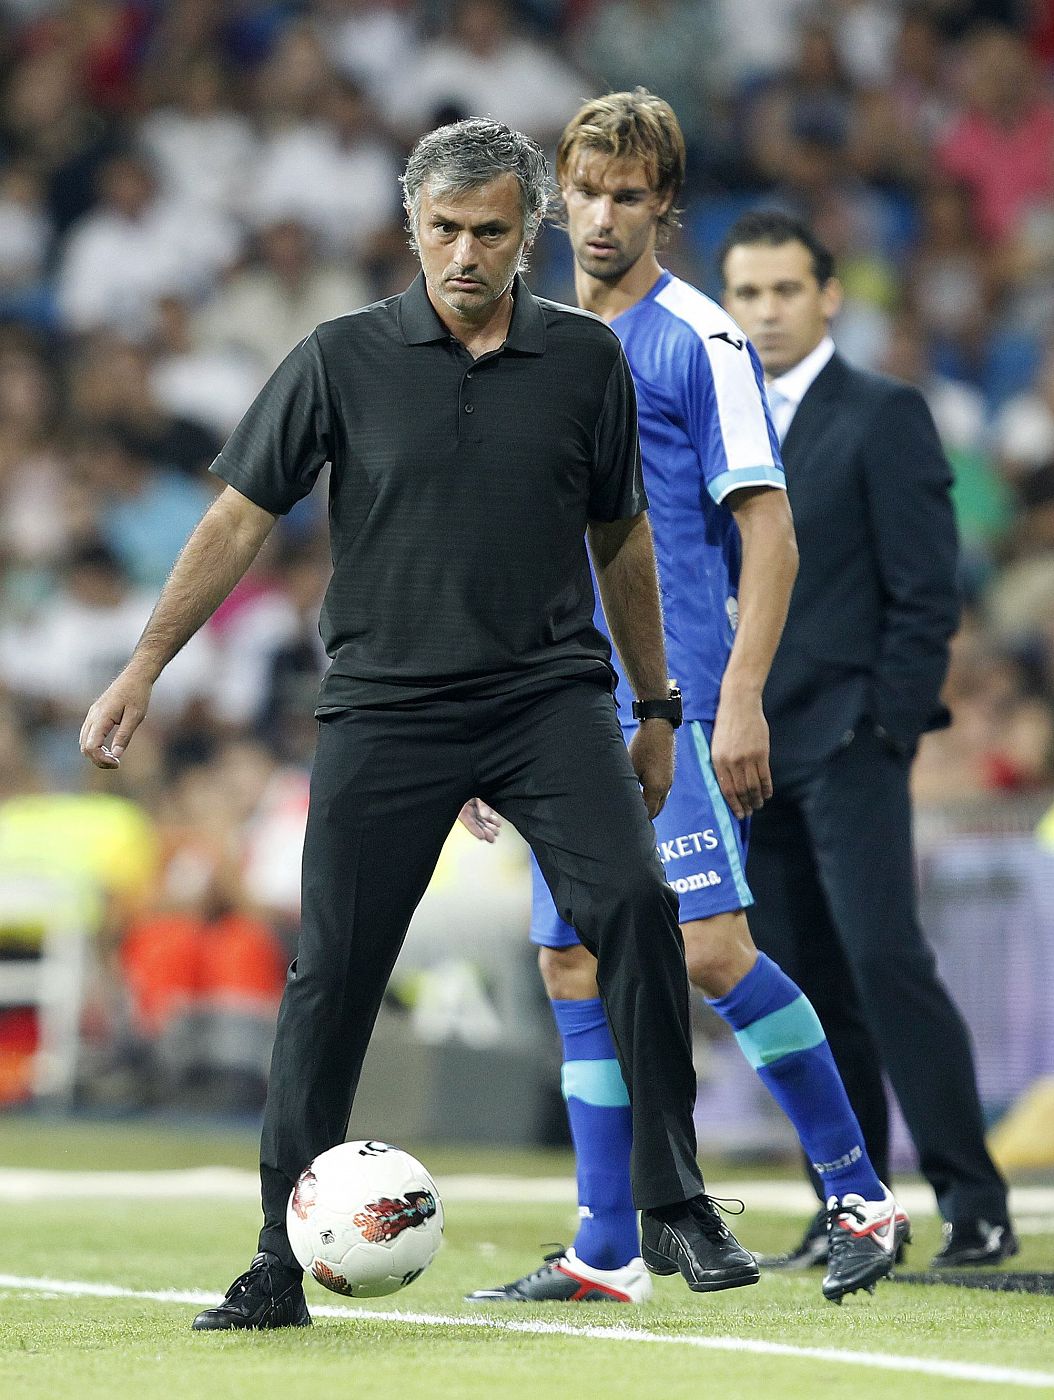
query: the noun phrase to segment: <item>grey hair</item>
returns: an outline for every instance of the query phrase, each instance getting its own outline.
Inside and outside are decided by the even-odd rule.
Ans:
[[[525,135],[497,121],[483,118],[471,118],[439,127],[420,139],[410,154],[401,181],[408,218],[407,228],[412,249],[419,253],[417,234],[422,190],[427,186],[431,195],[461,196],[509,172],[515,176],[520,188],[525,247],[532,243],[545,216],[550,196],[550,177],[546,159],[540,147]]]

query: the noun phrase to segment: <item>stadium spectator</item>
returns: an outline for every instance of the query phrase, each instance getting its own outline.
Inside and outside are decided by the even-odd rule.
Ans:
[[[631,90],[638,85],[661,93],[677,113],[690,146],[702,154],[716,144],[714,93],[717,65],[715,36],[711,12],[690,0],[617,0],[594,7],[574,46],[581,66],[609,91]]]
[[[848,74],[844,68],[830,27],[825,23],[809,21],[800,32],[794,64],[782,72],[758,95],[750,125],[750,140],[754,164],[764,178],[772,184],[807,189],[815,183],[814,167],[820,153],[848,153],[854,127],[854,97]]]
[[[904,310],[894,318],[881,370],[920,389],[932,414],[954,477],[952,495],[960,535],[962,580],[971,598],[987,580],[992,570],[997,549],[1010,526],[1014,507],[1012,495],[994,464],[983,396],[975,386],[939,373],[924,327],[913,314]]]
[[[951,649],[951,664],[943,695],[955,718],[951,728],[924,736],[912,776],[912,792],[917,801],[925,805],[944,804],[1049,785],[1054,771],[1054,727],[1050,707],[1038,698],[1026,672],[1012,656],[991,643],[977,615],[968,613]]]
[[[1026,651],[1042,649],[1051,636],[1051,618],[1054,613],[1054,460],[1032,472],[1018,482],[1018,496],[1021,509],[1015,526],[1012,557],[992,583],[986,595],[986,616],[993,635],[1009,648]]]
[[[86,425],[117,431],[128,448],[160,470],[200,480],[222,445],[223,436],[197,418],[171,411],[161,400],[156,385],[158,362],[156,353],[146,344],[134,342],[102,330],[80,341],[69,363],[70,399],[79,419]],[[159,301],[154,311],[163,327],[162,308],[168,298]]]
[[[1001,471],[1008,482],[1014,486],[1021,484],[1034,472],[1054,462],[1054,342],[1051,343],[1032,386],[1003,405],[996,417],[993,430]]]
[[[256,730],[261,739],[267,739],[276,753],[291,762],[308,765],[314,749],[316,734],[307,700],[317,689],[324,662],[317,620],[330,570],[329,560],[317,550],[313,553],[294,553],[285,563],[283,576],[287,598],[293,612],[293,623],[284,636],[272,635],[261,705],[257,712]]]
[[[318,120],[319,109],[334,73],[333,65],[313,27],[306,22],[296,21],[281,28],[265,58],[251,73],[252,100],[257,117],[267,136],[275,136],[302,123]]]
[[[729,89],[741,91],[785,68],[788,53],[794,52],[804,19],[814,8],[812,0],[716,0],[715,17],[718,28],[718,41],[715,46]]]
[[[42,46],[55,42],[68,46],[75,59],[85,95],[95,108],[119,116],[133,106],[135,96],[139,54],[150,24],[149,8],[133,0],[79,0],[38,21],[36,38]]]
[[[291,953],[294,949],[300,922],[302,853],[307,820],[310,770],[302,763],[281,761],[266,742],[241,740],[225,744],[219,752],[214,770],[228,795],[239,829],[241,870],[247,901],[281,933]]]
[[[82,432],[73,443],[73,468],[81,485],[97,503],[98,530],[135,585],[146,587],[159,585],[164,580],[189,534],[215,496],[210,484],[152,464],[135,438],[120,426],[107,425],[97,430]]]
[[[885,171],[907,189],[916,188],[932,173],[932,150],[956,110],[947,79],[948,53],[933,13],[925,3],[912,3],[905,7],[895,45],[889,83],[867,91],[864,101],[865,122],[859,136],[869,153],[869,168]]]
[[[275,1014],[284,983],[285,953],[269,924],[251,908],[242,876],[242,829],[244,818],[224,781],[223,769],[200,763],[180,773],[167,792],[157,825],[160,852],[159,873],[149,905],[130,921],[120,944],[120,967],[132,1001],[132,1029],[141,1070],[156,1080],[144,1088],[167,1099],[240,1111],[262,1103]]]
[[[413,63],[420,40],[421,8],[394,0],[314,0],[311,10],[317,30],[338,69],[366,91],[375,105],[383,109],[391,90],[409,63]]]
[[[317,234],[330,255],[364,255],[373,237],[397,215],[397,162],[373,112],[359,88],[347,78],[332,77],[310,117],[276,132],[265,145],[255,175],[249,213],[260,227],[299,220]]]
[[[253,569],[215,613],[206,629],[216,648],[218,660],[214,680],[214,703],[218,717],[229,726],[258,732],[275,751],[302,760],[310,758],[311,742],[305,747],[303,737],[305,714],[314,740],[313,705],[301,706],[301,713],[295,713],[295,698],[302,701],[317,689],[324,667],[325,656],[318,630],[319,611],[332,566],[320,552],[296,547],[284,548],[279,540],[270,540]]]
[[[932,345],[931,353],[960,376],[975,376],[983,358],[985,338],[989,325],[994,291],[989,261],[974,222],[969,195],[964,187],[946,179],[930,184],[922,193],[920,204],[921,224],[919,237],[910,256],[905,289],[908,299]]]
[[[1043,88],[1034,62],[1021,38],[1001,27],[981,30],[968,42],[964,83],[965,109],[937,145],[939,167],[954,179],[963,181],[972,193],[977,224],[990,243],[998,244],[1015,235],[1033,205],[1054,199],[1054,100]]]
[[[173,420],[191,425],[199,441],[210,454],[207,458],[195,450],[192,461],[194,471],[209,465],[221,441],[227,437],[266,377],[266,372],[252,355],[232,344],[211,344],[195,334],[194,318],[196,309],[187,298],[171,295],[158,300],[156,333],[151,343],[149,390],[158,407]]]
[[[236,349],[249,357],[259,374],[258,388],[286,354],[321,322],[360,307],[371,299],[369,284],[352,263],[327,261],[321,256],[318,236],[300,219],[288,217],[262,227],[255,241],[255,256],[204,305],[194,319],[193,334],[200,344],[221,349]]]
[[[56,43],[35,51],[31,49],[15,63],[5,86],[0,118],[5,148],[36,171],[44,184],[46,209],[59,236],[96,203],[98,173],[103,163],[114,153],[116,143],[113,123],[107,114],[92,106],[86,98],[76,57],[68,45]]]
[[[57,560],[91,517],[82,510],[70,488],[68,465],[57,437],[57,387],[35,345],[26,336],[10,335],[0,342],[0,555],[8,566],[4,586],[8,619],[46,586],[46,568]]]
[[[35,289],[43,278],[55,231],[43,201],[43,186],[32,166],[14,162],[0,170],[0,308],[11,304],[13,296]]]
[[[99,541],[86,541],[74,549],[66,560],[53,592],[43,599],[24,621],[7,621],[0,629],[0,680],[14,696],[36,701],[39,715],[65,728],[77,720],[86,695],[92,695],[114,672],[118,659],[137,639],[150,613],[153,593],[135,590],[117,555]],[[202,638],[186,648],[169,669],[158,713],[170,724],[209,694],[211,675],[208,643]]]
[[[247,207],[257,153],[257,138],[249,120],[229,104],[232,76],[209,53],[195,57],[185,68],[176,72],[174,101],[147,113],[138,129],[143,146],[154,161],[163,195],[181,205],[202,205],[205,209],[237,216]]]
[[[897,271],[883,236],[885,209],[880,195],[848,170],[846,161],[832,152],[820,153],[830,172],[825,182],[816,184],[797,198],[787,200],[791,207],[803,210],[817,233],[840,261],[843,298],[837,317],[837,333],[840,350],[850,362],[862,368],[876,368],[889,348],[891,313],[897,297]]]
[[[0,805],[0,867],[58,877],[74,883],[85,924],[94,940],[90,999],[93,1004],[85,1020],[117,1025],[123,1018],[124,991],[115,956],[125,927],[149,904],[158,868],[157,832],[147,809],[127,795],[97,790],[78,792],[48,790],[47,777],[30,763],[21,763],[17,790],[8,782]],[[29,733],[8,718],[6,740],[20,740],[23,754],[29,749]],[[39,944],[39,931],[30,939]],[[0,724],[0,744],[5,738]]]
[[[389,94],[393,118],[403,131],[412,135],[451,118],[478,115],[492,116],[524,132],[544,144],[553,141],[572,111],[576,108],[589,84],[564,62],[554,50],[518,32],[508,0],[454,0],[448,29],[439,37],[423,45],[415,61],[405,67],[400,81]]]
[[[157,298],[172,291],[207,292],[223,269],[237,258],[241,242],[238,230],[226,217],[194,205],[179,204],[160,196],[152,167],[142,156],[126,153],[109,160],[100,173],[101,206],[79,219],[70,232],[61,259],[58,280],[58,302],[63,321],[70,330],[80,332],[106,326],[128,335],[146,335],[155,325]]]
[[[855,88],[869,92],[887,86],[892,79],[899,33],[902,27],[901,0],[840,0],[831,7],[834,38],[841,61]]]

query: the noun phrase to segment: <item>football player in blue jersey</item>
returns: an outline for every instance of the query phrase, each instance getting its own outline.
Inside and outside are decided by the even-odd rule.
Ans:
[[[826,1189],[830,1247],[823,1293],[834,1301],[889,1274],[898,1245],[909,1237],[907,1217],[875,1174],[815,1010],[793,982],[753,944],[745,911],[753,902],[743,870],[750,815],[772,794],[762,691],[786,615],[798,561],[779,448],[765,402],[763,372],[753,348],[735,322],[715,302],[659,266],[656,251],[675,218],[686,163],[683,136],[670,106],[641,88],[590,100],[567,125],[558,147],[556,171],[574,257],[579,305],[606,320],[621,338],[636,386],[643,462],[663,598],[669,666],[683,697],[683,724],[677,729],[675,786],[655,825],[659,852],[679,902],[690,979],[733,1030],[739,1045],[791,1122]],[[580,1226],[575,1241],[522,1279],[471,1294],[471,1301],[645,1301],[652,1291],[629,1188],[630,1108],[596,982],[596,962],[558,915],[536,866],[531,935],[563,1045],[563,1087],[577,1159]],[[669,724],[671,711],[637,704],[621,682],[616,699],[627,740],[637,724]],[[485,807],[467,824],[483,839],[494,839]],[[711,1199],[705,1197],[703,1229],[725,1230]]]

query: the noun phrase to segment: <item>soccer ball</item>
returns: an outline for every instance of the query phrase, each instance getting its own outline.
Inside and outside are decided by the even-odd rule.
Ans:
[[[443,1208],[435,1183],[421,1163],[402,1150],[380,1141],[353,1141],[322,1152],[301,1172],[288,1202],[286,1221],[291,1248],[301,1266],[328,1289],[352,1297],[378,1297],[391,1294],[415,1281],[433,1259],[441,1244],[444,1224]]]

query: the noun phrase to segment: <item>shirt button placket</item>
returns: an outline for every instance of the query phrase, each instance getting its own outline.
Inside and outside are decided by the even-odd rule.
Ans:
[[[464,393],[470,392],[469,385],[473,378],[473,371],[467,371],[464,376],[463,384],[462,388]],[[474,412],[474,404],[470,401],[463,401],[463,413],[471,416]]]

